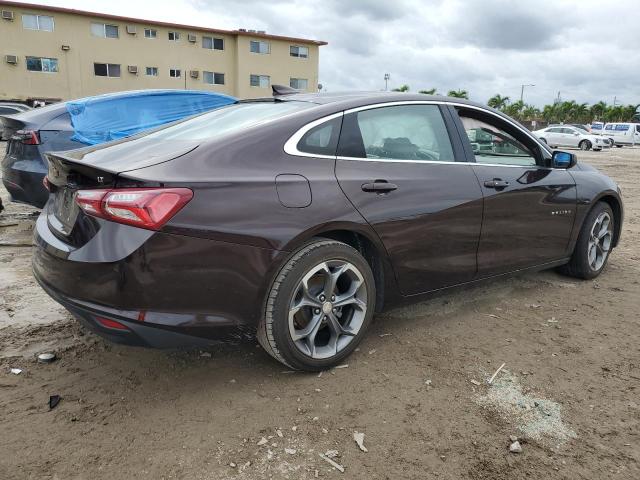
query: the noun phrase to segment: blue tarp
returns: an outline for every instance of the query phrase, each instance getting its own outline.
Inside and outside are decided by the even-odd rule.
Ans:
[[[129,136],[139,132],[181,119],[188,116],[208,111],[236,102],[234,97],[211,92],[184,90],[148,90],[142,91],[123,92],[96,96],[67,102],[66,106],[71,118],[71,122],[74,132],[72,139],[89,145],[94,145]]]

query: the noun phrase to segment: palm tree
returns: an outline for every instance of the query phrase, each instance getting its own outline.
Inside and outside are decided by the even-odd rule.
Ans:
[[[507,96],[501,96],[500,94],[496,94],[488,100],[487,105],[491,107],[496,109],[503,110],[508,104],[510,100],[511,99]]]
[[[529,120],[527,121],[537,120],[541,115],[541,114],[540,110],[536,107],[532,105],[525,104],[523,109],[521,113],[523,121],[524,120]]]
[[[508,115],[519,120],[521,119],[523,110],[525,105],[521,100],[516,102],[512,103],[505,107],[504,112]]]
[[[437,89],[435,88],[430,88],[432,89],[424,90],[420,90],[419,93],[429,95],[436,95],[437,93]]]
[[[397,88],[395,88],[391,91],[398,92],[408,92],[410,89],[411,88],[407,85],[405,84]]]
[[[608,107],[606,103],[607,102],[601,101],[591,106],[590,110],[592,118],[593,119],[598,120],[602,119]]]
[[[457,98],[469,99],[468,93],[466,90],[450,90],[447,94],[447,96]]]

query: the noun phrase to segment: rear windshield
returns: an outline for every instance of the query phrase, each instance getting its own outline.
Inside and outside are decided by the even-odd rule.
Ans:
[[[313,103],[294,101],[284,102],[259,102],[239,103],[223,107],[150,134],[145,137],[163,140],[195,140],[214,139],[270,120],[313,107]]]

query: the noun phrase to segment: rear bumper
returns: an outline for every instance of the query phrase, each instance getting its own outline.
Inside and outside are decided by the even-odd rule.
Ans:
[[[42,208],[48,199],[49,193],[45,188],[43,184],[43,179],[46,174],[46,168],[41,160],[21,160],[6,156],[2,162],[2,179],[5,187],[11,196],[12,201],[29,204],[38,208]]]
[[[64,306],[82,322],[97,333],[116,342],[157,347],[169,347],[237,341],[254,337],[256,326],[262,314],[265,295],[282,252],[194,237],[149,231],[105,221],[94,237],[81,247],[75,248],[61,241],[53,235],[47,221],[48,205],[35,223],[35,246],[32,264],[35,277],[49,295]],[[95,317],[115,320],[128,327],[128,332],[104,327]]]

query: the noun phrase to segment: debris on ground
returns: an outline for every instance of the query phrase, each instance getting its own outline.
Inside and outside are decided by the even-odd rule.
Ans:
[[[56,356],[55,353],[45,352],[47,353],[43,353],[39,354],[37,358],[39,363],[50,363],[56,360]]]
[[[498,374],[504,367],[507,364],[503,363],[502,364],[495,372],[491,377],[488,382],[491,385]]]
[[[212,356],[213,355],[209,352],[202,352],[200,355],[200,357],[211,358]]]
[[[512,453],[522,453],[522,448],[520,443],[516,440],[510,444],[509,451]]]
[[[551,400],[539,398],[523,393],[522,387],[514,375],[505,369],[502,374],[490,387],[486,394],[478,398],[477,403],[498,413],[503,419],[512,424],[527,437],[542,442],[553,439],[561,443],[576,437],[575,433],[562,422],[560,404]]]
[[[298,452],[297,451],[296,449],[289,448],[285,448],[285,453],[289,454],[290,455],[294,455]]]
[[[343,365],[338,365],[333,368],[335,369],[340,369],[347,368],[350,366],[347,364],[341,364]]]
[[[472,378],[471,383],[477,386],[480,386],[481,384],[480,382],[474,379],[473,380]]]
[[[342,473],[346,472],[345,471],[345,467],[339,464],[324,454],[320,453],[319,456],[331,465],[336,469]]]
[[[263,437],[257,442],[258,447],[259,446],[262,446],[267,444],[268,442],[267,438]]]
[[[15,368],[11,368],[10,371],[11,374],[17,375],[21,374],[22,370],[23,369]]]
[[[49,398],[49,409],[52,410],[60,403],[61,399],[62,398],[58,395],[51,395]]]
[[[354,432],[353,435],[354,440],[360,449],[362,451],[366,453],[368,450],[364,445],[364,440],[365,434],[360,432]]]

